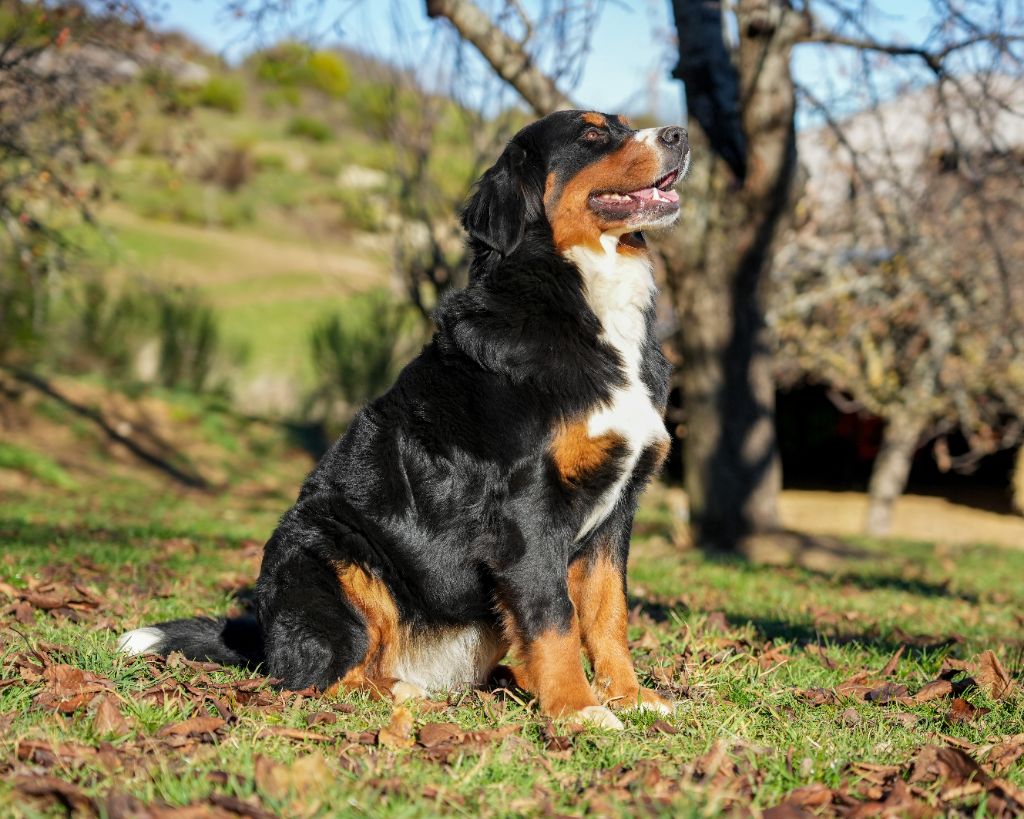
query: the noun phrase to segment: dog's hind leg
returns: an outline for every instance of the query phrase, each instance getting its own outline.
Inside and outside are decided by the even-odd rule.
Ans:
[[[273,560],[266,560],[257,586],[258,609],[265,640],[266,672],[287,689],[298,690],[310,687],[326,691],[364,661],[370,646],[368,630],[358,611],[347,597],[330,563],[302,550],[295,549]]]

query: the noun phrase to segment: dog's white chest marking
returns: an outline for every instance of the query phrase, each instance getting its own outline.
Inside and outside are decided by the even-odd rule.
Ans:
[[[486,626],[469,626],[456,629],[447,629],[434,633],[405,635],[392,674],[395,678],[417,686],[428,692],[440,692],[454,690],[484,683],[494,666],[505,653],[505,647],[496,631]]]
[[[602,338],[618,352],[623,362],[626,383],[614,391],[609,402],[600,407],[588,417],[588,433],[593,438],[611,431],[624,440],[627,448],[626,460],[619,478],[600,499],[585,520],[577,535],[577,541],[597,527],[613,510],[641,454],[647,446],[669,440],[663,420],[640,376],[642,349],[646,334],[645,312],[655,297],[655,288],[651,266],[646,258],[621,255],[616,250],[619,237],[605,233],[601,238],[602,252],[580,247],[571,248],[565,255],[579,267],[583,277],[588,304],[602,324]]]

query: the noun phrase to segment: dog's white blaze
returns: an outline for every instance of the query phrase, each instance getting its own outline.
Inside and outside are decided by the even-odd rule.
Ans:
[[[496,631],[486,626],[468,626],[463,628],[411,636],[402,641],[401,649],[392,673],[398,679],[418,686],[429,692],[443,692],[484,683],[491,671],[504,653],[504,646]]]
[[[160,629],[149,627],[132,630],[121,636],[116,644],[118,650],[129,655],[137,655],[147,652],[163,640],[164,634]]]
[[[588,433],[593,438],[611,431],[622,437],[627,445],[626,461],[618,479],[594,506],[577,534],[577,541],[595,529],[613,510],[643,450],[649,445],[669,438],[662,418],[640,376],[640,366],[646,331],[645,311],[655,298],[655,286],[649,258],[619,254],[616,249],[620,237],[609,232],[601,236],[601,252],[582,247],[571,248],[565,255],[577,265],[583,277],[588,304],[602,324],[602,338],[617,350],[624,364],[626,384],[614,391],[609,402],[588,417]]]
[[[651,128],[641,129],[637,131],[634,138],[640,141],[655,147],[659,147],[659,134],[662,129],[657,127],[655,128]]]

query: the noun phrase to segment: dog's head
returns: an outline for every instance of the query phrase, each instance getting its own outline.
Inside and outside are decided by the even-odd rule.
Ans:
[[[564,252],[575,246],[598,246],[603,234],[619,235],[670,226],[679,216],[679,197],[673,186],[685,175],[690,157],[686,131],[678,126],[634,130],[624,117],[585,111],[559,111],[525,127],[511,140],[497,162],[481,178],[463,214],[463,224],[477,248],[507,256],[518,247],[531,224],[547,219],[557,249]]]

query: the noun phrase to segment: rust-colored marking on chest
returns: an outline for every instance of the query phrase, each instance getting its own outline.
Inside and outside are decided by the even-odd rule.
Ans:
[[[573,486],[600,469],[613,455],[614,450],[625,443],[621,436],[610,431],[596,437],[590,437],[585,420],[565,424],[556,434],[551,446],[551,455],[562,483],[568,486]]]

